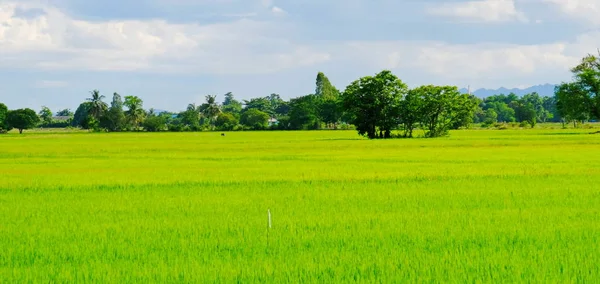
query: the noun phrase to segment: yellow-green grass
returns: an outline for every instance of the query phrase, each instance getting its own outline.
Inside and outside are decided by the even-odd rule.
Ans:
[[[221,138],[220,133],[30,134],[0,135],[0,282],[256,282],[347,282],[351,281],[468,282],[592,282],[600,278],[600,135],[589,135],[590,130],[469,130],[452,132],[450,138],[373,141],[362,139],[353,131],[284,132],[235,132]],[[274,226],[267,233],[267,211],[270,207]]]

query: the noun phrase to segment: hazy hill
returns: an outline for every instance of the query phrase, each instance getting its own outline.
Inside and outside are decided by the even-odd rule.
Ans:
[[[554,96],[554,89],[556,85],[550,84],[545,84],[543,85],[538,85],[523,89],[513,88],[515,89],[508,89],[503,87],[498,89],[483,89],[471,90],[472,94],[478,97],[483,98],[498,94],[508,94],[513,93],[520,96],[530,93],[537,92],[541,96]],[[469,91],[465,88],[464,88],[459,91],[466,93]]]

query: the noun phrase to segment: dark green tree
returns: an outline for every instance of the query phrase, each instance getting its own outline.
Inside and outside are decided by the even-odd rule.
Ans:
[[[600,119],[600,49],[598,56],[589,54],[580,61],[582,62],[571,70],[576,81],[582,90],[584,90],[588,99],[589,114],[590,118]]]
[[[97,121],[101,121],[100,120],[101,117],[107,109],[108,107],[106,103],[102,101],[105,97],[97,90],[90,91],[91,97],[86,99],[87,101],[91,103],[91,108],[89,111],[90,115]]]
[[[69,109],[65,109],[60,111],[55,114],[58,116],[71,117],[75,114]]]
[[[515,114],[518,121],[528,123],[532,128],[536,126],[538,114],[536,110],[536,106],[531,102],[525,99],[520,99],[522,100],[516,101],[511,103],[511,107],[515,110]]]
[[[22,134],[24,130],[34,128],[40,121],[39,116],[32,110],[27,108],[25,109],[20,109],[9,111],[6,118],[7,124],[11,127],[19,130],[19,133]]]
[[[150,109],[147,114],[146,114],[144,119],[142,125],[146,131],[151,132],[156,132],[163,131],[167,129],[167,119],[165,116],[156,114],[153,109]]]
[[[323,72],[319,72],[316,79],[316,84],[315,95],[321,98],[325,101],[336,101],[338,98],[340,94],[339,90],[336,89],[330,82]]]
[[[326,76],[323,72],[319,72],[316,79],[316,85],[315,94],[318,99],[319,116],[321,121],[322,121],[326,124],[328,128],[335,128],[336,124],[341,118],[342,114],[341,112],[340,91],[334,87]]]
[[[187,107],[186,111],[180,113],[178,116],[184,128],[184,130],[190,130],[195,131],[200,130],[200,115],[198,111],[198,109],[195,104],[189,104]]]
[[[207,118],[210,125],[214,125],[214,123],[216,119],[221,112],[221,108],[220,107],[216,101],[216,96],[212,95],[208,95],[207,97],[206,95],[206,102],[200,106],[200,111],[205,118]]]
[[[503,101],[489,101],[485,100],[485,106],[484,110],[491,109],[492,109],[497,113],[498,117],[498,121],[503,122],[512,122],[516,121],[515,112],[515,110],[509,107],[510,106]]]
[[[222,111],[228,113],[230,113],[237,117],[239,117],[240,114],[242,110],[242,103],[236,100],[231,92],[225,94],[225,98],[222,104]]]
[[[556,107],[564,121],[568,123],[573,122],[575,128],[579,122],[582,123],[585,121],[589,120],[592,114],[591,110],[592,100],[589,95],[588,90],[586,90],[585,86],[578,82],[574,82],[570,83],[564,83],[555,87]]]
[[[220,130],[229,131],[233,130],[239,123],[238,119],[233,115],[233,114],[224,112],[219,114],[215,122],[215,126]]]
[[[127,107],[127,111],[125,111],[125,115],[127,119],[130,128],[136,131],[144,120],[145,114],[143,107],[143,100],[136,96],[125,96],[124,106]]]
[[[7,121],[7,116],[9,111],[7,106],[5,104],[1,103],[0,104],[0,133],[4,133],[10,131],[11,129],[8,124]]]
[[[489,109],[485,111],[485,114],[483,122],[486,125],[490,125],[496,123],[498,119],[498,115],[494,109]]]
[[[257,109],[249,109],[242,113],[240,121],[242,124],[255,130],[265,130],[268,126],[268,121],[270,117],[268,113],[263,112]]]
[[[245,106],[244,111],[252,109],[255,109],[268,114],[270,117],[274,116],[274,111],[269,97],[264,97],[260,98],[253,98],[249,100],[244,100],[244,102]]]
[[[39,116],[44,124],[47,125],[52,123],[53,114],[51,110],[48,107],[44,106],[43,106],[38,115],[40,115]]]
[[[72,125],[76,127],[80,127],[83,129],[90,129],[95,127],[97,122],[96,121],[91,114],[92,104],[93,103],[88,101],[81,104],[80,105],[77,109],[74,115],[74,117],[72,121]]]
[[[320,126],[319,113],[319,109],[318,109],[320,98],[315,95],[311,95],[303,96],[290,100],[290,109],[288,117],[289,128],[295,130],[303,130],[301,129],[309,130],[318,129]]]
[[[423,114],[423,109],[424,101],[419,89],[413,89],[409,90],[407,94],[400,104],[400,108],[399,115],[400,121],[404,130],[404,137],[411,138],[413,137],[413,132],[420,122],[422,118]]]
[[[391,130],[399,124],[400,108],[401,101],[408,91],[407,85],[405,84],[388,70],[385,70],[373,76],[367,76],[353,82],[347,87],[342,96],[342,103],[345,111],[350,114],[351,123],[355,125],[360,135],[366,136],[370,139],[379,138],[391,138]]]
[[[474,110],[475,105],[467,102],[471,100],[467,94],[461,94],[456,86],[438,86],[428,85],[415,89],[419,94],[423,101],[422,115],[421,125],[427,130],[426,137],[438,137],[446,135],[450,129],[456,122],[462,118],[462,113],[470,111],[463,108],[471,108]]]
[[[126,127],[127,121],[123,109],[124,104],[122,98],[118,93],[114,93],[111,105],[106,113],[101,120],[101,126],[106,129],[110,131],[115,132],[123,131]]]

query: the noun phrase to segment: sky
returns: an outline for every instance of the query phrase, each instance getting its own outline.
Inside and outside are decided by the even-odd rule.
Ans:
[[[142,97],[145,107],[173,111],[183,110],[190,103],[202,103],[206,95],[214,94],[222,101],[224,93],[231,92],[240,100],[277,93],[286,99],[314,93],[316,74],[321,70],[340,91],[355,79],[389,69],[411,87],[430,84],[477,88],[524,87],[547,83],[558,83],[572,79],[569,71],[584,55],[597,52],[600,45],[600,0],[483,0],[477,1],[439,0],[0,0],[0,101],[12,109],[28,107],[38,110],[44,105],[54,110],[69,108],[73,110],[88,97],[91,90],[97,89],[110,100],[114,92]]]

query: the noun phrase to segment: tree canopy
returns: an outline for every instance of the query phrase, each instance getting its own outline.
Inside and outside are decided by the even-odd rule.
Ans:
[[[40,120],[36,113],[32,110],[28,108],[24,109],[20,109],[9,111],[6,118],[8,126],[12,128],[18,129],[21,134],[23,133],[23,130],[34,128]]]
[[[8,112],[9,112],[8,108],[5,104],[1,103],[0,104],[0,133],[6,132],[11,130],[11,129],[8,124],[7,119]]]
[[[353,82],[347,87],[343,94],[343,106],[347,112],[351,114],[351,123],[355,125],[360,135],[364,135],[371,139],[378,138],[390,138],[392,128],[399,123],[399,117],[400,103],[408,91],[407,85],[405,84],[388,70],[385,70],[373,76],[367,76]]]

